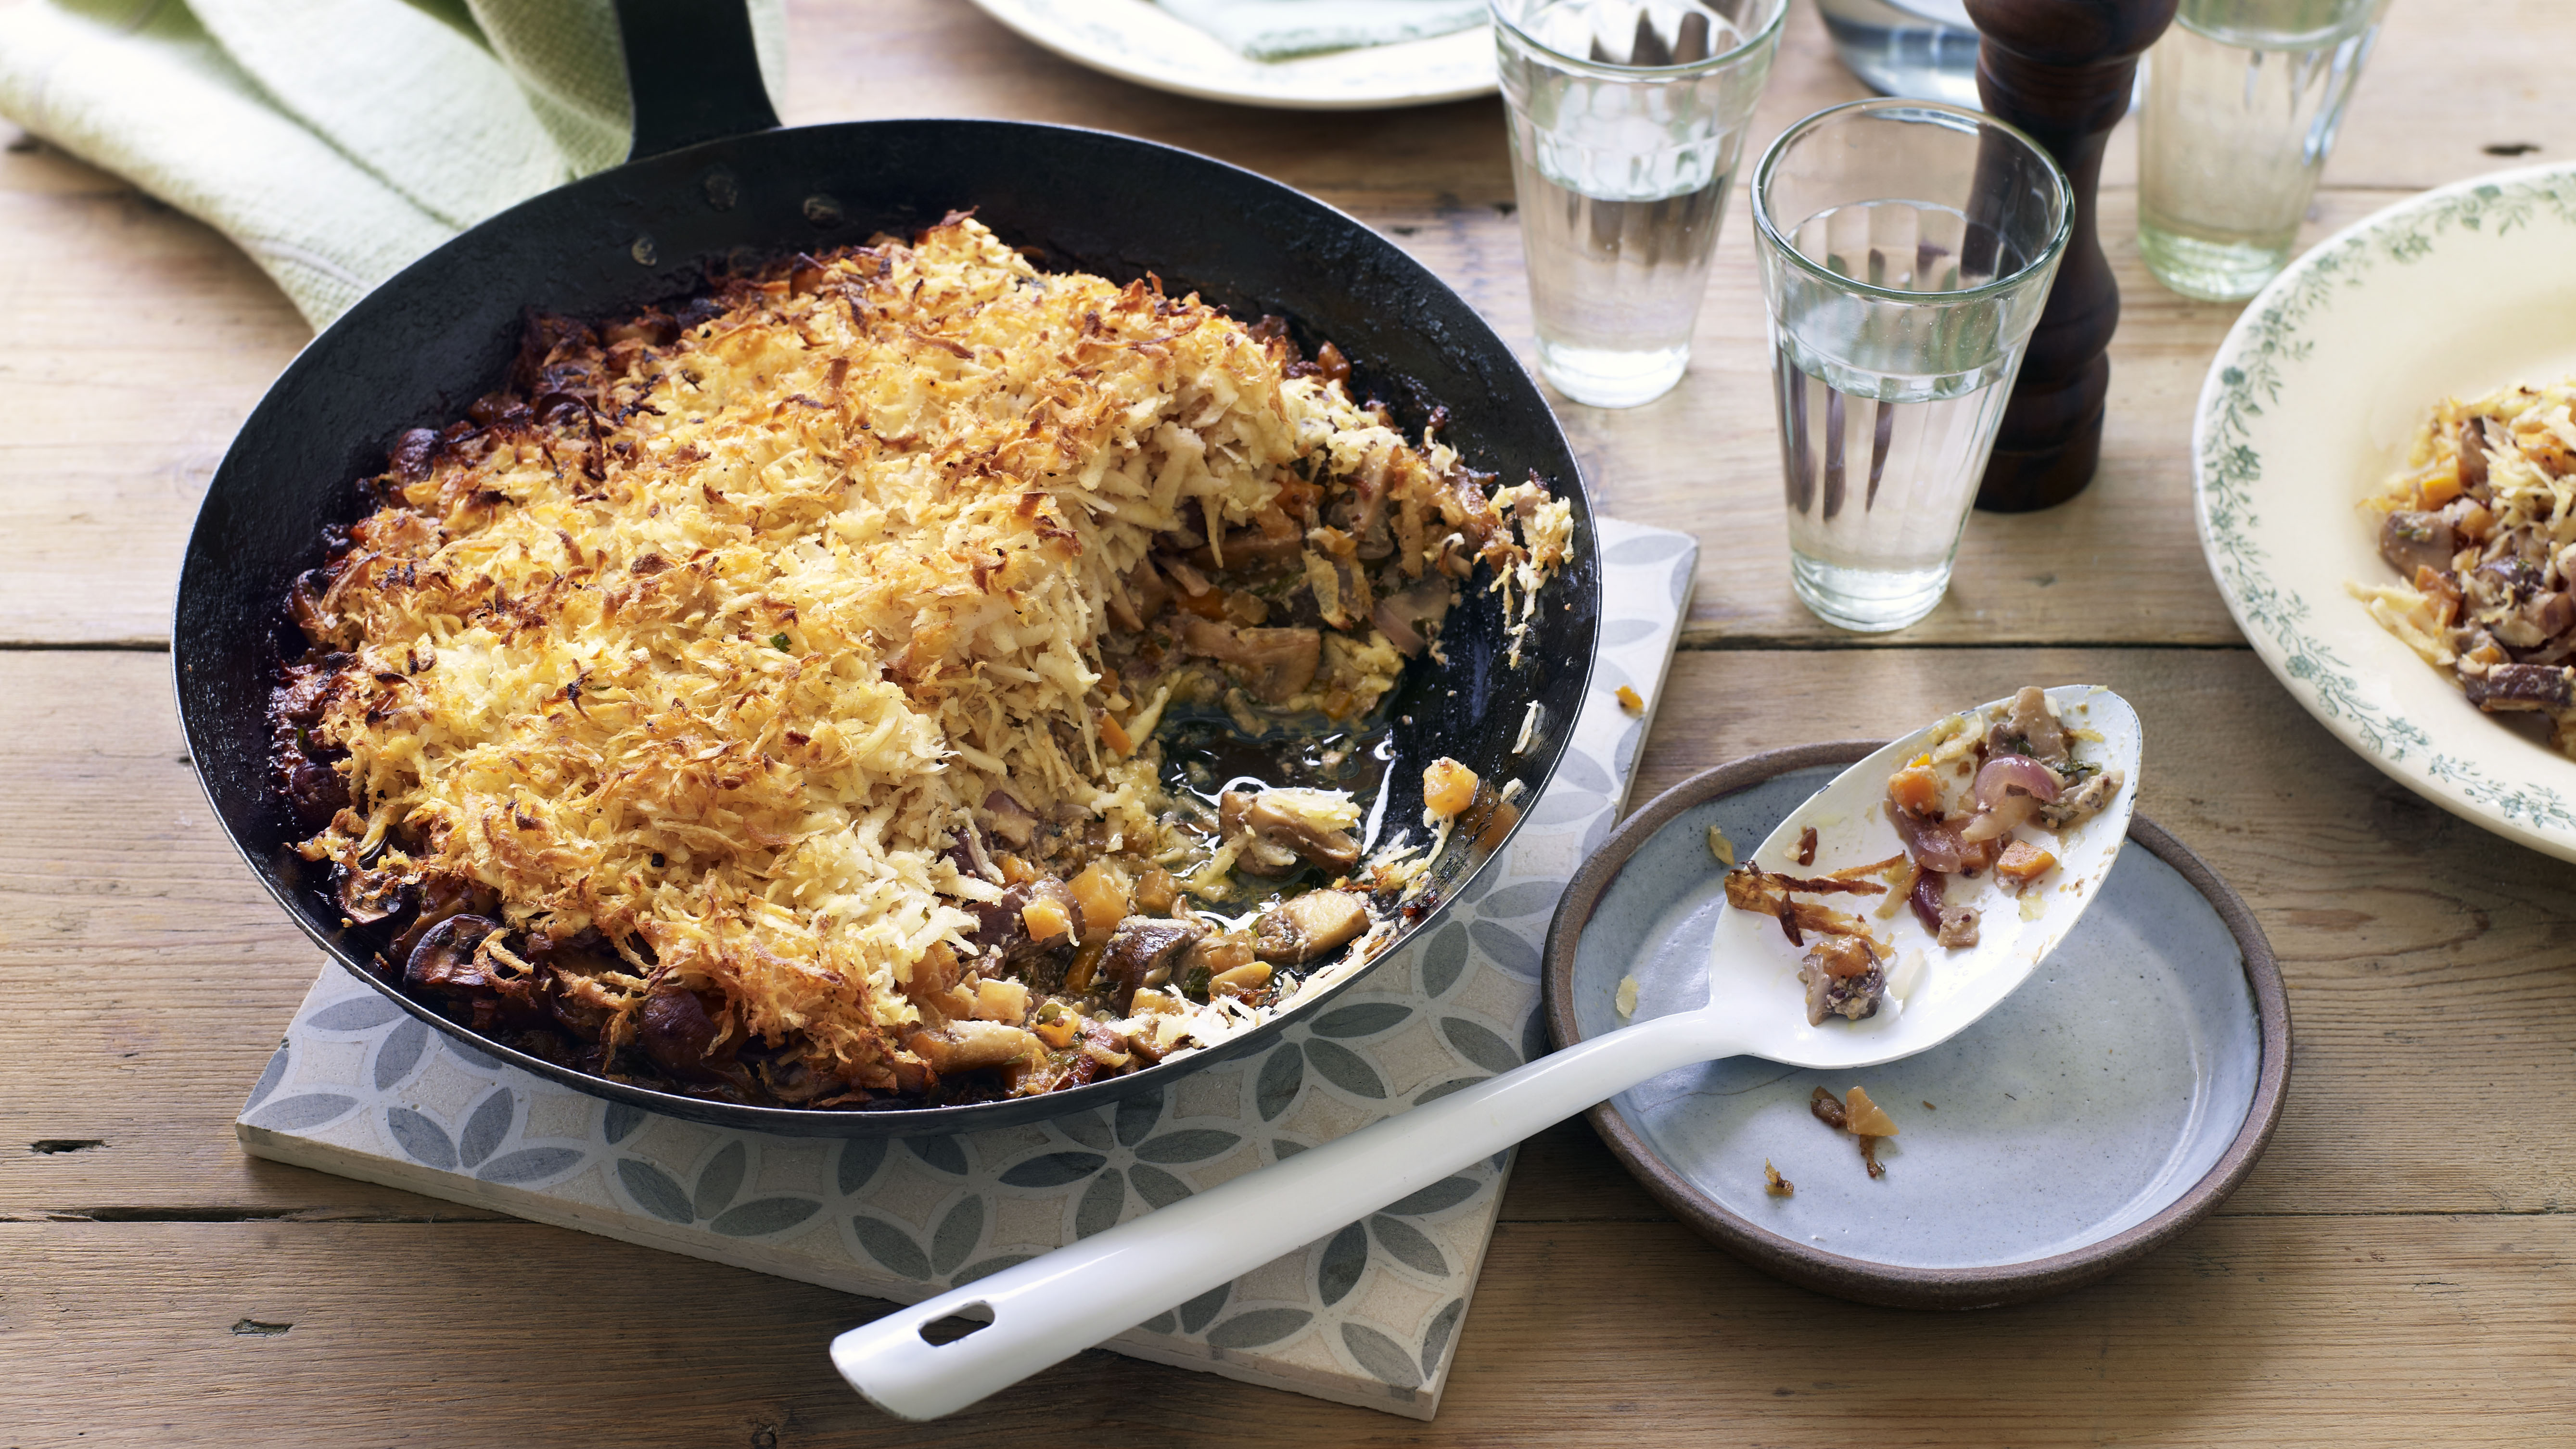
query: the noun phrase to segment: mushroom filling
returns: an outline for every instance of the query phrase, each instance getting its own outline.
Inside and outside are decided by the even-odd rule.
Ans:
[[[1459,820],[1369,840],[1363,815],[1391,765],[1385,712],[1411,658],[1438,656],[1446,613],[1474,594],[1497,598],[1505,669],[1517,670],[1543,587],[1571,556],[1571,506],[1534,479],[1502,486],[1439,439],[1445,412],[1409,438],[1328,343],[1307,357],[1277,318],[1248,325],[1153,282],[1043,273],[977,223],[958,215],[922,232],[719,278],[704,295],[607,323],[533,320],[508,384],[447,427],[406,432],[285,604],[304,642],[271,691],[275,783],[344,919],[372,936],[379,975],[496,1042],[581,1071],[734,1102],[859,1109],[941,1105],[1063,1090],[1215,1044],[1350,973],[1389,941],[1454,827],[1490,846],[1517,810],[1475,777]]]
[[[2454,682],[2479,711],[2543,725],[2557,750],[2576,755],[2576,540],[2576,417],[2576,378],[2537,389],[2518,385],[2472,400],[2446,399],[2418,430],[2407,465],[2362,505],[2376,520],[2377,549],[2398,582],[2346,585],[2381,625]]]
[[[2080,733],[2065,728],[2043,690],[2027,686],[1990,714],[1955,716],[1935,731],[1929,749],[1890,775],[1884,808],[1905,849],[1902,855],[1808,879],[1769,872],[1750,862],[1729,872],[1724,883],[1730,906],[1776,917],[1793,945],[1817,936],[1799,968],[1810,1026],[1834,1016],[1855,1021],[1874,1016],[1887,994],[1895,948],[1865,920],[1800,895],[1896,895],[1875,913],[1888,918],[1902,901],[1939,948],[1971,948],[1979,942],[1979,911],[1947,897],[1952,878],[1975,879],[1989,872],[2008,893],[2023,895],[2044,880],[2059,864],[2053,852],[2020,836],[2021,831],[2061,832],[2097,815],[2115,799],[2124,782],[2121,773],[2075,758]],[[1812,860],[1813,844],[1802,840],[1801,859]]]

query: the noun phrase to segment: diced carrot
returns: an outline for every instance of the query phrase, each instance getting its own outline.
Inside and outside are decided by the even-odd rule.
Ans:
[[[2438,509],[2460,495],[2463,490],[2456,471],[2445,473],[2429,473],[2419,481],[2419,508],[2426,510]]]
[[[1456,816],[1473,802],[1479,779],[1472,769],[1450,758],[1442,757],[1431,763],[1424,771],[1424,802],[1427,809],[1439,817]]]
[[[2050,853],[2024,842],[2016,840],[2006,847],[1994,866],[1997,876],[2026,884],[2054,868],[2058,861]]]
[[[1067,934],[1072,930],[1072,920],[1060,902],[1049,896],[1041,896],[1026,902],[1021,911],[1024,926],[1032,940],[1045,941]]]
[[[1941,792],[1937,775],[1928,765],[1916,764],[1904,768],[1890,777],[1888,785],[1889,798],[1896,806],[1916,815],[1937,815],[1941,809]]]
[[[1129,903],[1128,883],[1123,873],[1104,862],[1095,861],[1069,883],[1082,918],[1086,939],[1104,936],[1128,913]]]
[[[1099,717],[1099,733],[1101,741],[1116,755],[1123,758],[1133,753],[1135,742],[1116,718],[1104,711]]]
[[[1032,1029],[1050,1047],[1062,1049],[1071,1045],[1079,1029],[1080,1017],[1056,1003],[1049,1003],[1041,1009],[1039,1018]]]

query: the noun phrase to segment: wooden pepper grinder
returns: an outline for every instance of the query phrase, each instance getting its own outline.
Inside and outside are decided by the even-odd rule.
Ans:
[[[2072,498],[2089,484],[2098,462],[2109,376],[2106,350],[2119,319],[2119,293],[2096,232],[2096,191],[2106,137],[2129,108],[2138,58],[2164,31],[2175,15],[2177,0],[1967,0],[1967,10],[1982,36],[1978,68],[1979,90],[1988,113],[2025,131],[2054,156],[2070,178],[2074,200],[2073,231],[2005,412],[1975,504],[1982,509],[2013,513],[2045,508]]]

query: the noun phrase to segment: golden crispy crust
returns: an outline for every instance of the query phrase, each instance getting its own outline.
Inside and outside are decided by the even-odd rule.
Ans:
[[[1219,568],[1227,541],[1275,533],[1282,499],[1375,484],[1408,579],[1476,551],[1527,598],[1546,571],[1512,537],[1511,514],[1548,564],[1564,555],[1566,507],[1532,485],[1487,502],[1439,447],[1428,458],[1287,349],[1196,302],[1084,275],[1042,275],[973,221],[955,217],[907,245],[887,241],[737,279],[681,318],[655,313],[600,330],[551,321],[534,327],[514,387],[441,434],[407,434],[343,554],[299,588],[294,607],[318,653],[295,675],[297,760],[334,759],[347,800],[303,852],[374,881],[468,881],[494,898],[513,940],[591,945],[576,990],[614,1054],[657,989],[692,992],[721,1042],[786,1046],[848,1093],[901,1090],[921,1075],[922,1033],[957,1049],[946,1009],[1000,883],[958,856],[961,836],[998,790],[1043,821],[1082,821],[1114,841],[1157,837],[1152,721],[1163,700],[1117,680],[1102,651],[1156,540],[1196,535]],[[1365,710],[1401,662],[1361,609],[1280,706]]]

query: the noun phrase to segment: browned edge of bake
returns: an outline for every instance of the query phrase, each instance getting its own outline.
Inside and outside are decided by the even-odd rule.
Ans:
[[[1716,1246],[1760,1270],[1819,1292],[1875,1305],[1929,1309],[1970,1309],[2028,1301],[2088,1284],[2141,1257],[2207,1215],[2241,1183],[2265,1148],[2279,1119],[2291,1065],[2291,1031],[2284,985],[2268,942],[2244,900],[2183,844],[2143,815],[2132,814],[2128,836],[2175,870],[2213,905],[2239,947],[2259,1022],[2260,1069],[2245,1120],[2230,1145],[2206,1174],[2167,1208],[2124,1231],[2070,1252],[2013,1264],[1967,1268],[1920,1268],[1881,1264],[1818,1250],[1757,1226],[1706,1195],[1656,1154],[1609,1101],[1590,1108],[1587,1119],[1610,1150],[1660,1203]],[[1768,750],[1701,772],[1669,788],[1623,821],[1574,875],[1550,923],[1543,956],[1543,995],[1551,1040],[1560,1048],[1580,1039],[1573,1003],[1573,966],[1583,929],[1629,859],[1643,843],[1695,806],[1801,769],[1854,764],[1882,746],[1884,741],[1839,741]]]

